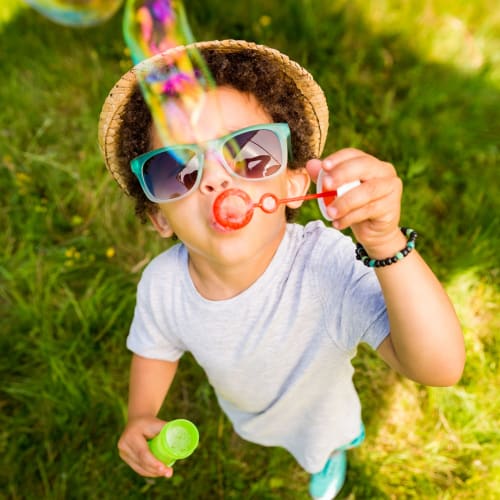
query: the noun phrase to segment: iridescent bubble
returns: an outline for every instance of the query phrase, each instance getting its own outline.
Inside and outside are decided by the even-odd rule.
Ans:
[[[78,27],[86,27],[95,25],[103,22],[110,18],[119,8],[124,0],[26,0],[27,3],[44,16],[57,23],[69,26]]]
[[[197,137],[194,132],[199,112],[206,98],[206,93],[215,87],[213,79],[201,54],[195,49],[171,51],[163,57],[162,64],[145,65],[136,74],[143,94],[152,114],[159,135],[164,145],[169,145],[176,142],[171,138],[176,135],[171,128],[173,122],[178,129],[182,125],[183,130],[192,132],[192,136]],[[189,26],[182,1],[178,0],[127,0],[125,10],[123,25],[124,37],[131,54],[134,64],[171,49],[193,43],[194,39]]]

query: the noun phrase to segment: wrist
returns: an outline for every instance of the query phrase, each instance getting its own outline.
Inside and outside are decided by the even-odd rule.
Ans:
[[[365,243],[360,241],[369,257],[373,259],[383,259],[393,255],[403,248],[406,244],[407,239],[400,229],[396,228],[393,232],[380,239],[370,241]]]
[[[369,267],[385,267],[395,263],[405,258],[415,247],[415,241],[418,235],[413,229],[401,227],[398,231],[398,234],[391,238],[389,238],[385,241],[376,245],[368,245],[365,247],[358,242],[356,246],[356,258],[361,261],[365,265]]]
[[[127,421],[130,422],[135,420],[144,419],[156,419],[159,412],[159,410],[154,407],[139,407],[137,408],[129,408],[127,416]]]

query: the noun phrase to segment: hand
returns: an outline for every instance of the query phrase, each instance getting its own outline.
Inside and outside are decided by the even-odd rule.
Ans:
[[[139,474],[145,477],[159,477],[163,476],[169,479],[173,474],[173,469],[167,466],[155,458],[150,451],[146,440],[152,438],[158,434],[166,422],[153,417],[137,417],[130,420],[118,442],[118,446],[120,457],[134,470]]]
[[[323,190],[334,190],[344,184],[357,180],[362,181],[359,186],[336,198],[326,209],[333,221],[334,228],[340,229],[351,228],[358,242],[362,244],[371,258],[385,258],[404,246],[404,238],[399,229],[400,210],[402,191],[402,182],[392,165],[356,149],[349,148],[340,150],[330,155],[323,160],[314,159],[307,162],[306,167],[313,180],[316,181],[320,169],[324,169]]]

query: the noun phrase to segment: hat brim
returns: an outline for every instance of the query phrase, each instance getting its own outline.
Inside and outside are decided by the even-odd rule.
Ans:
[[[277,50],[261,45],[241,40],[216,40],[198,42],[188,45],[175,47],[141,62],[123,75],[110,92],[105,101],[100,115],[98,131],[99,144],[107,167],[122,189],[128,192],[125,181],[122,177],[120,166],[119,135],[123,113],[137,85],[137,74],[146,69],[163,67],[167,58],[181,51],[191,49],[206,50],[214,50],[221,53],[253,50],[277,64],[284,74],[292,80],[303,97],[304,101],[305,118],[309,121],[313,131],[309,139],[311,149],[319,158],[323,150],[327,136],[329,115],[325,96],[321,88],[315,81],[310,73],[297,63]]]

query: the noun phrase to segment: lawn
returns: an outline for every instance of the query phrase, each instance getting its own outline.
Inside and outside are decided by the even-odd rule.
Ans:
[[[131,65],[121,35],[121,10],[109,21],[94,28],[73,29],[54,24],[18,0],[3,0],[0,7],[0,194],[2,201],[0,216],[0,498],[101,499],[135,498],[210,499],[306,499],[308,476],[284,450],[259,447],[240,440],[218,407],[211,387],[191,357],[186,354],[161,417],[187,417],[198,424],[202,443],[191,459],[179,463],[172,481],[144,479],[119,460],[115,445],[125,423],[129,358],[125,341],[135,302],[135,288],[145,264],[166,246],[151,229],[135,218],[131,201],[122,195],[106,171],[97,146],[97,122],[102,102],[115,81]],[[395,164],[405,184],[402,223],[419,230],[418,248],[442,281],[457,308],[466,339],[467,365],[461,382],[450,388],[427,388],[397,376],[365,346],[358,351],[355,380],[363,404],[367,438],[363,446],[351,453],[348,479],[340,497],[354,499],[495,499],[500,491],[499,305],[500,191],[498,182],[500,138],[500,8],[496,0],[410,0],[403,2],[387,0],[258,0],[228,3],[222,0],[185,0],[185,6],[196,39],[244,38],[274,46],[306,66],[324,88],[332,112],[327,152],[346,146],[358,147]],[[320,217],[317,206],[311,202],[301,212],[301,222]]]

